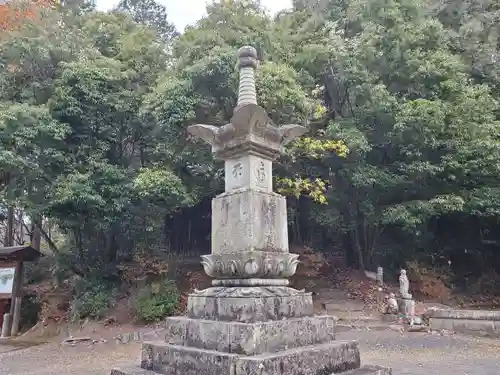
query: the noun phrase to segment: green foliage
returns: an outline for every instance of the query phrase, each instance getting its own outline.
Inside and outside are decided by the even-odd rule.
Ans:
[[[41,311],[41,305],[40,301],[36,295],[23,295],[21,314],[21,318],[20,323],[21,331],[27,330],[33,327],[39,320],[39,315]]]
[[[162,42],[168,42],[177,35],[174,25],[168,22],[167,17],[166,9],[164,6],[153,0],[121,0],[116,7],[116,11],[123,12],[131,15],[135,22],[146,25],[155,31]]]
[[[173,314],[178,309],[180,294],[174,282],[166,280],[159,283],[154,283],[141,290],[135,300],[135,313],[138,320],[145,322],[152,322],[157,321]]]
[[[2,201],[21,207],[31,216],[43,216],[57,226],[64,236],[64,246],[54,247],[70,270],[83,277],[120,278],[116,265],[140,251],[153,251],[165,236],[173,249],[206,249],[209,236],[210,199],[223,190],[222,163],[213,160],[208,146],[188,139],[186,127],[195,123],[222,125],[230,121],[237,98],[236,50],[247,43],[256,46],[261,61],[257,74],[258,102],[277,124],[308,123],[311,132],[287,147],[285,155],[275,163],[276,190],[288,195],[291,240],[329,248],[342,247],[350,261],[361,268],[383,264],[398,268],[410,260],[437,267],[452,261],[452,269],[460,276],[469,272],[464,265],[474,263],[476,275],[490,266],[500,273],[500,233],[497,228],[500,210],[500,110],[499,106],[500,82],[498,35],[499,7],[493,2],[401,0],[294,1],[294,8],[272,17],[255,1],[242,0],[215,2],[207,7],[207,15],[176,37],[162,7],[148,0],[122,1],[114,12],[48,12],[46,19],[30,23],[0,39],[0,157]]]
[[[98,320],[103,318],[107,312],[112,306],[114,291],[110,286],[99,282],[90,283],[82,279],[75,287],[75,294],[71,306],[71,317],[72,321],[78,321],[87,318]]]

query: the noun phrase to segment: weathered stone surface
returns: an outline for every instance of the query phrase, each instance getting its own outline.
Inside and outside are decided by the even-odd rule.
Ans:
[[[246,189],[221,194],[212,200],[212,254],[236,253],[250,251],[288,252],[288,229],[286,205],[286,200],[282,195]]]
[[[152,371],[144,369],[137,365],[137,366],[118,367],[111,370],[111,375],[155,375],[156,373]]]
[[[360,368],[345,372],[341,375],[392,375],[392,371],[390,368],[386,368],[378,366],[367,365]]]
[[[429,318],[429,324],[430,328],[436,330],[449,330],[458,332],[479,331],[489,332],[493,332],[499,329],[498,321],[478,320],[461,319],[437,318]]]
[[[447,330],[465,333],[469,332],[486,333],[496,333],[500,332],[500,311],[472,310],[435,309],[431,309],[426,312],[426,314],[429,318],[429,325],[431,329],[438,330]]]
[[[465,310],[443,309],[429,309],[426,313],[427,316],[436,318],[449,319],[455,319],[478,320],[483,320],[500,321],[500,311],[476,310]]]
[[[381,320],[384,322],[388,323],[397,322],[399,318],[400,317],[396,314],[382,314],[381,316]]]
[[[198,319],[243,322],[262,322],[287,318],[297,318],[313,315],[312,294],[287,287],[213,287],[188,295],[187,316],[191,318]]]
[[[298,254],[259,251],[248,251],[244,252],[204,255],[202,257],[202,264],[207,275],[217,279],[254,279],[258,278],[269,279],[285,279],[294,275],[298,265]]]
[[[143,343],[141,367],[164,375],[216,375],[227,374],[250,375],[272,375],[276,374],[299,375],[312,375],[337,373],[355,369],[360,367],[360,357],[358,343],[354,341],[337,341],[327,344],[308,346],[284,351],[253,356],[247,356],[172,345],[161,342],[155,343]]]
[[[412,299],[412,295],[410,294],[409,293],[409,281],[408,279],[406,270],[402,269],[400,272],[399,280],[400,288],[400,297],[404,299]]]
[[[227,160],[225,164],[225,191],[228,192],[238,189],[248,187],[252,189],[270,193],[272,192],[272,164],[271,160],[250,154],[236,158]]]
[[[404,314],[408,317],[416,315],[415,314],[415,301],[412,299],[401,298],[397,300],[400,313]]]
[[[271,353],[316,344],[328,343],[335,340],[335,318],[331,316],[317,316],[312,317],[289,319],[277,321],[250,323],[226,322],[206,320],[197,320],[184,317],[176,317],[168,318],[166,322],[167,332],[165,339],[167,343],[223,352],[247,355],[255,355],[263,353]]]

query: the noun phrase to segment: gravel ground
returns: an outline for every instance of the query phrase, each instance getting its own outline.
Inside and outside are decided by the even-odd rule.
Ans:
[[[370,332],[351,332],[340,333],[337,339],[342,340],[356,339],[360,342],[362,361],[367,364],[375,364],[392,367],[394,375],[500,375],[500,340],[481,339],[459,336],[443,336],[435,334],[413,333],[400,334],[392,331]]]
[[[418,333],[402,334],[391,331],[366,332],[352,331],[339,334],[338,340],[356,339],[360,342],[363,362],[392,367],[394,375],[500,375],[500,340],[478,339],[455,336],[446,336]],[[91,345],[79,344],[75,347],[50,344],[36,346],[3,353],[0,349],[0,375],[107,375],[112,367],[138,362],[140,348],[138,344],[118,345],[109,343]]]
[[[128,364],[132,361],[138,362],[140,353],[140,345],[136,344],[123,345],[107,344],[96,344],[91,346],[83,344],[79,344],[73,347],[65,345],[63,346],[56,344],[46,344],[23,349],[11,351],[6,353],[0,353],[0,375],[109,375],[111,368],[117,366]]]

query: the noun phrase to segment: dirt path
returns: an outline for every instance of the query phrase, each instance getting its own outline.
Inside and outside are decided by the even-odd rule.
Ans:
[[[350,332],[340,333],[338,339],[355,339],[360,342],[362,359],[363,363],[369,363],[392,367],[394,375],[427,375],[431,374],[448,375],[498,375],[500,371],[500,340],[481,339],[458,336],[443,336],[434,334],[414,333],[400,334],[392,331],[370,332]]]
[[[107,344],[99,344],[91,345],[79,344],[73,347],[56,344],[45,344],[23,349],[11,351],[6,353],[0,353],[0,375],[54,375],[58,374],[65,375],[102,375],[109,374],[112,367],[124,364],[130,364],[131,361],[138,361],[140,353],[140,345],[136,344],[123,345]]]
[[[402,334],[391,331],[352,331],[339,333],[338,340],[358,340],[361,346],[363,362],[392,367],[394,375],[427,375],[431,374],[448,375],[498,375],[500,366],[500,341],[494,340],[420,333],[408,333]],[[112,367],[139,362],[140,348],[139,344],[119,345],[109,343],[91,345],[79,344],[74,347],[55,344],[48,344],[2,353],[0,350],[0,375],[108,375]]]

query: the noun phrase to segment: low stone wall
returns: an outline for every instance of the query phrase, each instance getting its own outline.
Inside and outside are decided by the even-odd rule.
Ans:
[[[437,309],[433,310],[429,310],[426,314],[429,319],[429,325],[432,330],[449,330],[464,333],[480,333],[500,336],[500,311],[470,310],[456,310],[450,309],[442,310]]]

